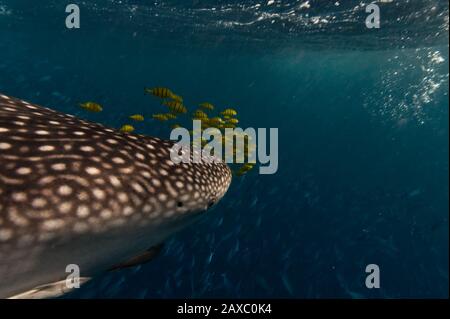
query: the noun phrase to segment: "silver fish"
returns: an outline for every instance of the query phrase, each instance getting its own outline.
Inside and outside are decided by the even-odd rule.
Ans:
[[[223,197],[231,182],[231,171],[225,163],[185,163],[175,164],[169,156],[174,142],[161,140],[156,138],[124,133],[59,112],[0,94],[0,297],[28,298],[54,296],[65,292],[66,265],[74,264],[79,267],[82,281],[130,260],[163,242],[165,238],[196,220],[208,209]]]

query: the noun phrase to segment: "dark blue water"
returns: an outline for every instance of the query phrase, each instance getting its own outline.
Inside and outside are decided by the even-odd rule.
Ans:
[[[237,108],[243,127],[279,127],[279,171],[273,175],[258,175],[256,169],[242,178],[235,178],[227,195],[205,219],[169,240],[161,254],[150,264],[98,277],[69,296],[75,298],[105,297],[110,298],[235,297],[361,298],[448,297],[449,281],[448,164],[448,1],[395,1],[381,4],[381,29],[372,31],[364,27],[365,11],[360,1],[334,1],[326,4],[322,1],[292,1],[217,1],[80,1],[81,29],[66,30],[64,5],[61,1],[24,1],[0,0],[0,92],[118,128],[131,113],[152,114],[158,106],[155,100],[143,95],[143,86],[167,86],[183,96],[188,106],[207,100],[217,105]],[[381,289],[367,289],[365,285],[365,266],[374,263],[380,266]],[[138,132],[168,138],[168,129],[153,120],[136,125]],[[76,105],[85,100],[97,101],[106,108],[101,114],[85,114]]]

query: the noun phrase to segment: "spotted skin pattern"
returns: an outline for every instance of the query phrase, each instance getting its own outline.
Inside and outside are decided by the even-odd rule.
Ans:
[[[95,274],[141,252],[197,219],[205,211],[223,197],[231,182],[231,171],[226,164],[219,162],[185,163],[174,164],[170,156],[173,142],[145,136],[124,133],[20,100],[0,94],[0,297],[7,297],[42,284],[63,279],[66,265],[74,263],[80,266],[81,272],[88,275]]]

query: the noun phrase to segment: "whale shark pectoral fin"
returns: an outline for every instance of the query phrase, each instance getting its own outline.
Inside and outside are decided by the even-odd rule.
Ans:
[[[151,247],[144,252],[126,261],[113,266],[107,270],[110,271],[118,270],[126,268],[133,267],[147,263],[152,260],[159,254],[162,249],[164,245],[164,243],[162,243]]]
[[[36,299],[55,298],[63,295],[76,289],[76,287],[68,287],[67,284],[66,279],[63,280],[38,286],[28,291],[10,297],[7,299]],[[80,285],[84,284],[92,278],[90,277],[80,277],[79,279]]]

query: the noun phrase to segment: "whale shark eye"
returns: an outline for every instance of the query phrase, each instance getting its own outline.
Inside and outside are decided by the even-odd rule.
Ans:
[[[213,200],[209,202],[208,205],[208,209],[212,207],[215,203],[215,201]]]

